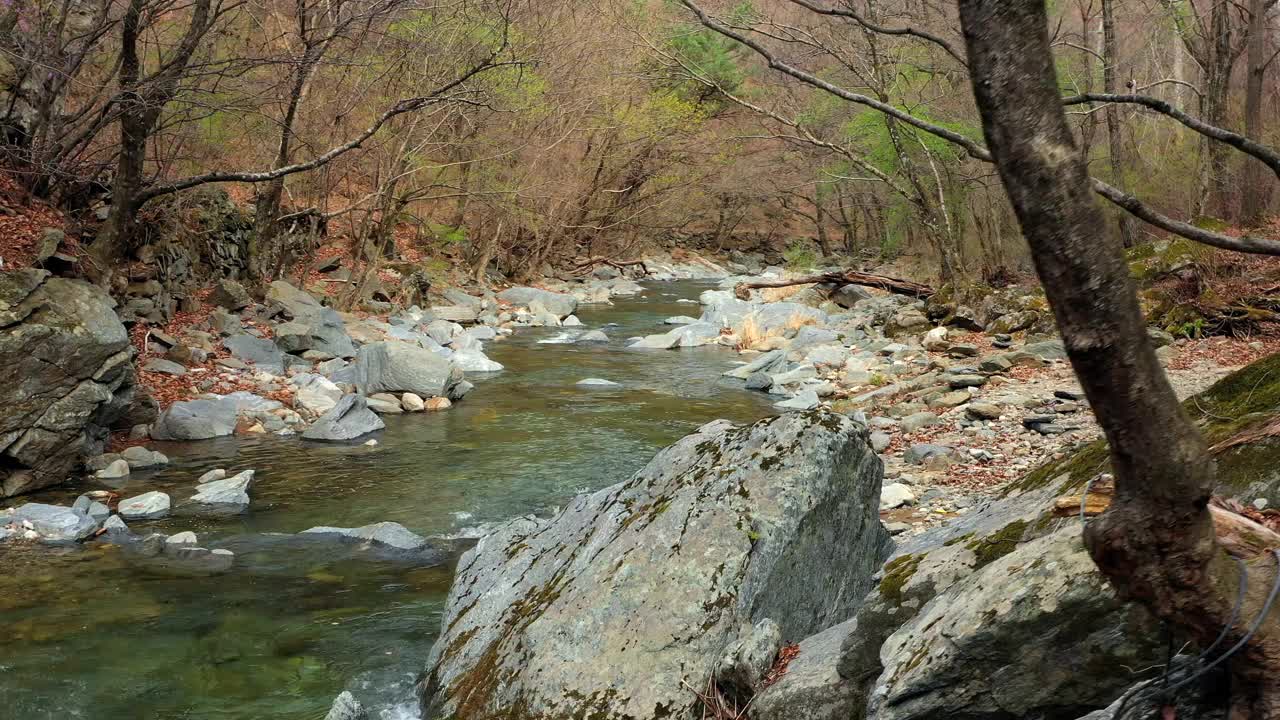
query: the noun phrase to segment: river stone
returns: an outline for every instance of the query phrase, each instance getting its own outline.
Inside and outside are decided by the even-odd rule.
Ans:
[[[176,402],[161,414],[151,431],[151,436],[158,440],[198,440],[230,435],[235,431],[237,416],[237,406],[235,402],[224,398],[215,400],[203,399]]]
[[[234,357],[252,365],[258,369],[277,375],[284,374],[284,353],[273,341],[246,334],[240,334],[225,338],[223,342],[224,346]]]
[[[133,470],[145,469],[169,464],[169,458],[160,452],[151,450],[141,446],[131,446],[120,453],[121,457],[127,461],[129,468]]]
[[[170,498],[165,492],[153,491],[120,502],[116,510],[124,520],[146,520],[159,519],[169,515],[171,503]]]
[[[218,480],[221,480],[227,477],[227,471],[222,468],[216,468],[203,473],[197,480],[198,484],[202,484]]]
[[[321,375],[307,373],[293,377],[290,381],[296,386],[295,401],[296,407],[307,411],[314,415],[321,415],[331,410],[344,395],[342,389],[327,378]]]
[[[0,375],[0,498],[33,491],[65,480],[85,458],[101,454],[111,426],[126,413],[134,397],[134,373],[128,336],[113,308],[113,301],[102,289],[80,281],[51,277],[47,271],[27,269],[0,273]]]
[[[166,546],[174,546],[185,545],[196,546],[198,543],[198,537],[193,531],[184,531],[168,536],[165,541]]]
[[[394,341],[385,341],[362,346],[354,363],[357,387],[362,394],[368,395],[380,392],[411,392],[423,397],[436,396],[452,396],[451,391],[463,380],[463,371],[448,359],[428,350],[406,343]]]
[[[37,503],[27,503],[17,508],[12,514],[13,522],[20,524],[24,521],[29,522],[35,532],[39,533],[42,538],[52,541],[77,541],[87,538],[97,530],[99,523],[86,513],[78,512],[69,507]]]
[[[248,492],[253,484],[255,470],[245,470],[234,476],[225,479],[212,481],[200,484],[196,493],[182,509],[187,512],[210,515],[229,515],[238,514],[247,510],[251,501]]]
[[[770,617],[787,637],[803,637],[850,616],[871,586],[871,578],[891,544],[877,517],[882,464],[867,445],[863,426],[840,414],[820,410],[784,415],[741,427],[717,420],[660,452],[628,481],[574,499],[553,519],[522,518],[499,526],[462,557],[421,689],[424,717],[469,720],[498,717],[587,717],[607,719],[695,716],[699,701],[685,686],[705,687],[716,661],[744,627]]]
[[[749,717],[753,720],[848,720],[858,717],[864,697],[858,684],[841,678],[836,671],[842,643],[847,636],[856,629],[855,621],[849,620],[802,640],[799,644],[799,654],[787,665],[787,671],[773,684],[757,692],[751,703]]]
[[[424,400],[418,395],[411,393],[404,393],[400,398],[401,405],[404,411],[412,413],[417,412],[421,412],[425,410]]]
[[[913,433],[924,428],[938,425],[942,423],[941,419],[934,413],[926,412],[917,412],[906,416],[900,421],[900,425],[904,433]]]
[[[478,348],[468,348],[454,353],[450,358],[455,365],[466,372],[496,372],[504,369],[503,365],[489,358]]]
[[[573,341],[578,344],[601,344],[610,342],[607,334],[600,330],[591,330],[580,335]]]
[[[726,376],[745,380],[758,372],[767,374],[785,371],[786,361],[785,352],[781,350],[774,350],[760,355],[746,364],[722,373]]]
[[[119,515],[112,515],[103,523],[102,528],[108,535],[121,534],[127,534],[130,532],[128,526]]]
[[[402,550],[416,550],[422,548],[428,544],[426,539],[410,531],[400,524],[393,522],[381,522],[356,528],[348,528],[321,526],[304,530],[303,534],[324,535],[334,535],[344,538],[372,543]]]
[[[384,423],[373,411],[369,410],[364,397],[353,394],[345,396],[330,410],[322,416],[310,427],[301,434],[303,438],[312,440],[335,441],[345,441],[352,440],[385,427]]]
[[[299,329],[293,334],[305,334],[310,336],[309,349],[329,353],[332,357],[349,358],[357,353],[340,315],[331,308],[325,307],[312,296],[284,281],[278,280],[271,283],[267,292],[267,305],[272,314],[281,314],[296,323]]]
[[[784,411],[791,410],[809,410],[818,406],[821,402],[815,390],[811,389],[806,389],[789,399],[774,404],[774,407]]]
[[[130,474],[130,464],[123,457],[114,460],[105,467],[95,472],[94,476],[99,479],[104,480],[111,480],[123,478]]]
[[[924,464],[928,461],[938,459],[943,460],[949,458],[955,454],[954,449],[948,446],[921,443],[913,445],[904,452],[902,458],[905,463],[916,465]]]
[[[916,498],[910,487],[902,483],[893,483],[883,487],[880,500],[880,510],[886,510],[895,509],[907,505],[915,504]]]
[[[162,358],[151,358],[140,368],[145,371],[176,376],[184,376],[187,372],[186,367],[176,362]]]
[[[335,699],[324,720],[369,720],[368,713],[349,691],[342,691]]]
[[[388,393],[377,393],[366,398],[365,401],[368,408],[378,414],[401,414],[405,411],[399,399],[395,395]]]
[[[1067,717],[1072,709],[1106,706],[1129,682],[1129,674],[1116,668],[1150,667],[1162,662],[1162,634],[1147,622],[1139,608],[1121,603],[1084,548],[1079,524],[1073,522],[1054,534],[1023,544],[935,598],[885,642],[879,651],[884,668],[869,700],[867,716],[883,720],[919,720],[948,717],[994,720],[998,718]]]
[[[682,338],[675,330],[667,333],[651,335],[646,336],[632,343],[627,347],[634,349],[671,349],[677,347],[681,342]]]
[[[595,387],[614,387],[619,386],[619,383],[600,378],[586,378],[577,382],[576,385],[580,386]]]
[[[562,319],[574,313],[578,305],[577,299],[571,295],[553,292],[532,287],[518,286],[499,292],[497,298],[502,301],[514,306],[532,308],[533,303],[540,303],[542,307],[556,316],[557,320]]]

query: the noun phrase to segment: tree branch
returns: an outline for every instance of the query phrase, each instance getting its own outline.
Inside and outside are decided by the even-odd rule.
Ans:
[[[850,8],[823,8],[808,0],[788,0],[792,3],[801,6],[814,13],[822,15],[843,17],[853,20],[866,29],[879,34],[899,36],[913,36],[937,45],[961,65],[967,67],[967,59],[944,39],[928,32],[910,27],[893,28],[879,25],[868,20],[858,13]]]

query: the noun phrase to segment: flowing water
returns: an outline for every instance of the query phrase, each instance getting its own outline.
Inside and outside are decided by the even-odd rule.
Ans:
[[[0,718],[47,719],[319,720],[338,691],[350,689],[383,719],[415,717],[411,689],[437,633],[452,569],[355,554],[335,544],[296,545],[268,533],[294,533],[319,524],[349,527],[392,519],[426,536],[450,536],[469,526],[531,513],[546,513],[575,493],[619,482],[646,462],[657,450],[711,419],[752,420],[770,412],[766,397],[720,377],[736,357],[720,347],[663,351],[628,351],[626,337],[663,331],[662,318],[699,310],[679,298],[694,298],[707,284],[679,282],[652,284],[643,297],[615,300],[614,306],[584,306],[579,314],[587,328],[603,328],[614,341],[602,346],[539,344],[559,331],[530,329],[487,345],[486,352],[508,369],[475,381],[478,388],[447,412],[388,417],[377,446],[323,445],[285,438],[228,438],[198,443],[156,444],[173,462],[160,472],[132,477],[124,496],[160,488],[179,501],[189,496],[199,474],[215,467],[257,470],[251,512],[228,520],[177,518],[134,525],[135,532],[196,530],[203,546],[229,546],[238,553],[234,571],[216,577],[177,577],[131,565],[117,548],[94,543],[80,548],[0,548]],[[574,384],[588,376],[612,380],[621,386],[589,390]],[[69,504],[78,491],[67,489],[29,499]]]

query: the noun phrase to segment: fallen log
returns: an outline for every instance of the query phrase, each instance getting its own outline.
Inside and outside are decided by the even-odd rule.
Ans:
[[[647,266],[643,259],[629,260],[615,260],[605,257],[594,257],[576,265],[572,270],[576,274],[586,269],[594,267],[597,265],[607,265],[615,268],[619,270],[623,270],[627,267],[639,265],[646,274],[648,274]]]
[[[1209,505],[1218,544],[1231,556],[1246,560],[1260,555],[1272,549],[1280,549],[1280,535],[1264,525],[1229,508],[1216,500]],[[1084,515],[1089,518],[1104,511],[1111,504],[1113,488],[1103,483],[1101,488],[1091,488],[1087,496],[1071,495],[1058,498],[1055,502],[1054,515],[1058,517],[1078,518],[1081,512],[1082,500],[1084,505]]]
[[[935,290],[929,286],[907,280],[871,274],[853,270],[844,270],[782,280],[745,281],[735,286],[735,295],[741,299],[749,299],[750,289],[786,287],[803,284],[830,284],[838,287],[846,285],[855,285],[880,289],[895,294],[903,295],[919,299],[924,299],[934,294]]]

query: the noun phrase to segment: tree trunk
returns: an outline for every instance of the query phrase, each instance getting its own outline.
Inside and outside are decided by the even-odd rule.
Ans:
[[[1211,48],[1205,80],[1204,118],[1207,123],[1219,127],[1227,127],[1227,121],[1230,81],[1236,54],[1232,46],[1231,4],[1224,1],[1212,2],[1209,27],[1211,36],[1206,39]],[[1207,194],[1208,208],[1218,216],[1227,216],[1232,205],[1228,196],[1229,180],[1228,154],[1229,149],[1226,145],[1203,137],[1202,144],[1206,167]]]
[[[973,88],[990,149],[1027,241],[1073,366],[1109,443],[1116,484],[1116,502],[1085,529],[1092,557],[1123,598],[1140,602],[1205,646],[1230,622],[1239,575],[1236,566],[1217,546],[1207,505],[1214,482],[1214,466],[1203,439],[1184,413],[1154,353],[1121,246],[1095,232],[1104,224],[1059,101],[1043,0],[960,0],[960,14],[971,67]],[[1280,668],[1280,637],[1275,623],[1267,622],[1232,660],[1235,717],[1263,720],[1280,717],[1280,685],[1273,680]],[[1268,555],[1251,568],[1252,581],[1239,626],[1255,617],[1276,575],[1275,560]],[[1244,635],[1240,626],[1229,631],[1228,647]]]
[[[1103,30],[1103,75],[1104,93],[1115,94],[1119,92],[1117,80],[1118,48],[1114,16],[1114,7],[1116,0],[1102,0]],[[1121,106],[1113,103],[1106,108],[1106,118],[1112,183],[1121,188],[1125,188],[1124,175],[1126,163],[1126,154],[1122,136],[1120,113]],[[1133,247],[1136,236],[1134,219],[1126,212],[1118,212],[1118,231],[1124,247]]]
[[[1268,60],[1266,50],[1268,8],[1266,0],[1249,0],[1250,19],[1247,38],[1247,65],[1245,111],[1245,136],[1256,141],[1263,141],[1264,119],[1262,110],[1265,73]],[[1275,179],[1266,167],[1255,159],[1245,158],[1239,184],[1242,193],[1240,221],[1244,227],[1255,227],[1261,223],[1270,198]]]

